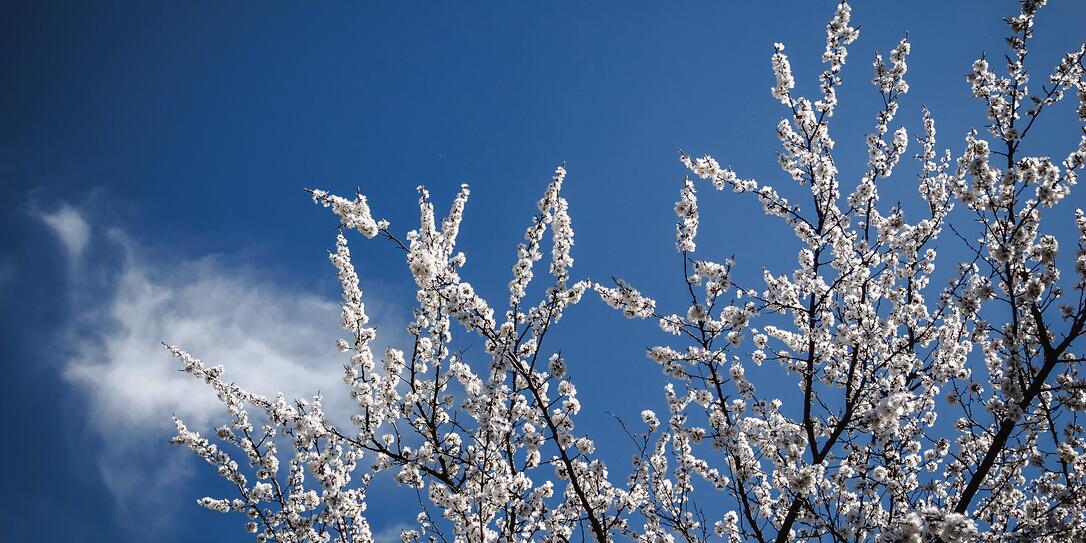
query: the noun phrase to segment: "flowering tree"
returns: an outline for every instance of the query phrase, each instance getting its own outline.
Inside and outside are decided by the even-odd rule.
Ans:
[[[677,204],[677,243],[688,300],[685,311],[669,313],[625,281],[606,284],[570,278],[573,231],[562,189],[565,170],[558,167],[518,248],[508,295],[499,312],[459,275],[466,258],[454,248],[469,189],[461,188],[446,218],[438,222],[427,191],[420,187],[421,226],[401,239],[372,215],[365,195],[349,199],[313,189],[313,200],[337,214],[342,224],[331,259],[343,284],[344,379],[358,407],[347,428],[329,422],[318,396],[310,401],[259,397],[226,380],[222,366],[208,366],[175,346],[168,346],[187,372],[211,385],[230,413],[229,423],[215,430],[218,445],[176,420],[177,442],[191,448],[237,488],[236,497],[199,499],[207,509],[243,512],[257,541],[372,541],[364,499],[375,474],[386,471],[418,497],[417,525],[402,532],[402,541],[709,541],[1050,541],[1086,541],[1086,446],[1080,414],[1086,409],[1086,383],[1081,352],[1086,318],[1086,214],[1075,210],[1078,236],[1072,278],[1061,277],[1059,242],[1042,231],[1041,217],[1067,197],[1086,158],[1086,131],[1062,162],[1027,154],[1023,145],[1042,113],[1075,89],[1078,119],[1086,121],[1085,45],[1065,56],[1037,92],[1025,67],[1035,16],[1043,1],[1026,0],[1010,24],[1006,75],[997,75],[981,57],[967,77],[973,96],[987,104],[987,133],[969,132],[961,156],[937,152],[935,122],[925,109],[918,155],[921,216],[907,222],[902,206],[880,206],[878,183],[900,165],[911,139],[904,127],[891,130],[906,84],[907,38],[884,58],[875,56],[873,83],[884,100],[868,142],[867,170],[849,194],[842,193],[829,130],[848,46],[859,35],[843,2],[829,22],[817,100],[797,96],[784,45],[774,44],[772,94],[788,111],[778,126],[781,168],[809,193],[798,206],[767,185],[743,179],[710,157],[679,157],[696,178],[757,198],[766,214],[786,221],[803,245],[791,273],[764,272],[764,286],[741,286],[730,278],[733,263],[696,258],[697,181],[685,180]],[[545,338],[589,289],[630,318],[655,320],[675,342],[648,349],[665,374],[668,414],[642,413],[642,422],[622,425],[633,440],[633,465],[618,479],[602,461],[592,440],[574,426],[581,404],[563,358]],[[367,238],[384,237],[401,249],[418,288],[408,352],[389,348],[378,355],[343,231],[354,229]],[[764,396],[747,370],[769,363],[796,383],[799,393],[787,401]],[[936,268],[934,241],[941,236],[964,246],[965,261],[948,264],[950,283],[939,291],[929,285]],[[536,301],[526,296],[550,231],[549,285]],[[485,342],[485,355],[469,357],[451,350],[454,327]],[[973,220],[958,226],[947,221],[954,209]]]

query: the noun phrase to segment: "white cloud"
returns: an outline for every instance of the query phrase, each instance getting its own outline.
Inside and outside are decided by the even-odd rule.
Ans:
[[[401,541],[401,531],[413,528],[405,523],[398,523],[386,527],[377,531],[372,534],[375,543],[397,543]]]
[[[65,203],[58,209],[51,213],[39,213],[38,217],[51,229],[63,246],[68,257],[73,261],[78,260],[88,242],[90,233],[88,225],[80,212]]]
[[[345,356],[335,348],[335,340],[345,334],[339,327],[341,306],[336,301],[269,281],[255,269],[225,263],[222,259],[210,257],[178,262],[144,258],[141,250],[116,231],[112,238],[123,247],[121,262],[110,262],[96,253],[84,255],[97,266],[119,268],[105,296],[88,305],[85,296],[71,296],[77,307],[67,339],[73,353],[64,363],[63,376],[86,397],[88,429],[99,437],[98,463],[104,483],[114,494],[121,514],[139,522],[142,530],[169,529],[169,510],[192,503],[194,490],[185,487],[194,469],[207,468],[188,452],[165,442],[172,433],[171,413],[185,419],[191,428],[207,433],[213,423],[226,419],[224,408],[206,384],[178,371],[179,365],[160,342],[175,344],[208,362],[225,364],[227,378],[254,392],[270,396],[281,390],[288,398],[311,397],[319,391],[324,395],[325,411],[342,421],[353,405],[341,380]],[[78,211],[63,206],[58,224],[80,224],[83,237],[88,230]],[[378,309],[391,304],[368,301],[367,308],[375,324],[389,317]],[[68,228],[53,227],[66,247],[73,236]],[[69,251],[77,256],[87,240],[76,235]],[[72,276],[71,289],[80,291],[79,277]],[[147,526],[148,518],[158,519],[159,526]],[[381,345],[396,339],[383,334]]]
[[[307,293],[293,292],[259,278],[253,270],[232,269],[211,258],[185,262],[170,270],[153,269],[130,256],[120,272],[115,289],[99,317],[109,318],[96,337],[81,341],[76,355],[66,364],[65,377],[84,388],[91,400],[93,420],[101,429],[138,435],[176,414],[197,427],[206,426],[223,411],[220,402],[205,384],[177,371],[179,366],[159,342],[174,343],[209,362],[226,364],[228,378],[255,392],[271,395],[280,390],[288,397],[305,397],[323,391],[331,404],[346,407],[336,393],[342,390],[341,369],[344,360],[334,347],[335,338],[343,336],[338,328],[339,304]]]

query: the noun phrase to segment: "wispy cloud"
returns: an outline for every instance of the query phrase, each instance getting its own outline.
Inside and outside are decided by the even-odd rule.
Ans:
[[[90,396],[97,426],[138,435],[174,413],[196,425],[208,425],[222,410],[221,404],[205,384],[177,371],[178,367],[159,342],[166,340],[210,361],[224,363],[231,378],[251,390],[269,396],[280,390],[289,397],[306,397],[323,390],[333,405],[339,400],[334,393],[343,389],[340,370],[343,360],[333,345],[340,334],[337,328],[339,305],[315,295],[291,291],[262,279],[252,270],[230,266],[212,257],[178,263],[166,270],[149,266],[130,251],[104,309],[109,323],[100,328],[96,337],[80,342],[77,355],[67,363],[64,375],[84,388]]]
[[[184,374],[160,342],[173,343],[210,362],[225,364],[230,379],[255,392],[271,396],[280,391],[290,398],[311,397],[320,390],[328,413],[346,413],[351,403],[341,380],[343,357],[334,347],[339,333],[339,302],[268,281],[257,270],[212,257],[170,262],[147,258],[141,248],[116,229],[108,234],[122,261],[103,263],[118,270],[104,297],[90,304],[77,296],[71,339],[74,354],[64,363],[63,374],[86,397],[89,429],[101,437],[102,449],[97,451],[103,480],[113,492],[123,513],[138,518],[170,518],[161,512],[191,502],[184,486],[192,466],[187,451],[168,449],[165,439],[173,429],[169,417],[174,413],[195,428],[207,429],[226,412],[208,386]],[[75,259],[88,242],[88,223],[76,209],[64,205],[57,213],[42,217]],[[381,319],[380,303],[368,305],[376,321]],[[84,260],[104,259],[91,250]],[[79,290],[78,278],[73,278],[72,289]]]
[[[38,216],[52,231],[65,250],[66,254],[71,261],[75,261],[79,259],[89,240],[90,234],[89,226],[80,213],[74,208],[65,204],[52,212],[39,212]]]
[[[408,525],[403,523],[398,523],[379,530],[373,533],[373,538],[375,543],[397,543],[401,541],[401,531],[412,528]]]

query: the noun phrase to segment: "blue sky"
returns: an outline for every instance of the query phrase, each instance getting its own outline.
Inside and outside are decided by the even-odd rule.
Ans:
[[[787,188],[775,161],[775,123],[784,112],[770,96],[772,42],[786,43],[801,93],[813,94],[831,2],[513,3],[468,6],[456,3],[102,3],[6,2],[0,30],[0,61],[5,73],[0,111],[0,315],[5,392],[3,410],[5,490],[0,496],[6,540],[148,541],[245,541],[240,518],[211,513],[195,505],[194,498],[226,491],[207,467],[167,443],[171,411],[202,421],[214,420],[213,396],[178,378],[159,340],[181,343],[203,358],[224,362],[240,382],[267,393],[283,388],[306,396],[339,383],[337,279],[325,256],[334,243],[335,220],[306,197],[303,186],[347,193],[361,186],[376,213],[401,233],[416,226],[415,186],[425,183],[442,206],[465,180],[473,186],[460,241],[469,258],[466,276],[489,299],[502,299],[515,247],[556,164],[569,168],[566,189],[576,232],[575,278],[623,276],[671,310],[680,310],[681,272],[675,252],[672,206],[685,173],[676,152],[709,153],[744,176]],[[936,116],[941,146],[960,151],[965,131],[984,122],[963,78],[980,51],[1003,54],[1001,16],[1013,13],[1016,2],[864,2],[853,9],[862,36],[852,46],[833,126],[845,186],[857,179],[866,159],[863,139],[881,99],[869,82],[872,54],[887,51],[908,31],[914,48],[909,60],[911,88],[898,119],[917,132],[922,104]],[[571,312],[559,338],[586,407],[580,427],[604,437],[617,435],[607,411],[630,417],[663,401],[657,369],[643,354],[645,346],[662,339],[651,324],[629,323],[592,298]],[[781,222],[761,217],[754,202],[701,189],[702,227],[698,246],[711,258],[737,257],[737,278],[754,281],[765,267],[785,271],[795,255],[795,242]],[[392,245],[352,237],[352,248],[380,332],[395,342],[413,300],[412,284]],[[1083,38],[1086,4],[1063,1],[1042,10],[1032,57],[1037,78]],[[1063,156],[1077,139],[1068,103],[1038,132],[1036,153]],[[377,529],[395,528],[399,491],[386,487],[389,498],[370,505]],[[883,192],[886,199],[915,197],[911,164]],[[1072,195],[1050,226],[1065,233],[1082,195]],[[630,451],[617,447],[608,458],[621,470]]]

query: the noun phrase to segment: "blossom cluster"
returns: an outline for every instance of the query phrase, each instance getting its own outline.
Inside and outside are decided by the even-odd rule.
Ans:
[[[776,127],[786,186],[777,188],[742,177],[710,156],[679,155],[691,177],[683,181],[676,204],[676,248],[682,260],[682,301],[674,310],[620,278],[608,283],[572,278],[574,234],[562,167],[557,167],[516,250],[505,300],[487,301],[464,276],[467,258],[456,245],[471,190],[461,185],[445,218],[439,220],[428,189],[418,187],[419,226],[399,238],[385,220],[375,220],[365,195],[350,199],[312,189],[313,200],[338,216],[341,228],[330,256],[342,291],[343,379],[357,408],[346,425],[331,422],[319,395],[311,399],[265,398],[234,384],[222,366],[209,365],[177,347],[167,346],[185,372],[209,385],[226,407],[226,422],[204,437],[177,418],[175,441],[215,467],[234,494],[196,501],[212,511],[245,515],[245,529],[261,542],[372,542],[365,498],[375,477],[387,476],[419,500],[414,523],[401,531],[402,542],[711,541],[1045,542],[1086,541],[1086,438],[1081,421],[1086,404],[1083,346],[1086,324],[1086,213],[1074,211],[1078,239],[1061,241],[1042,220],[1062,211],[1086,162],[1086,129],[1062,162],[1022,147],[1039,115],[1073,93],[1077,118],[1086,123],[1086,44],[1063,57],[1038,93],[1030,90],[1026,58],[1041,0],[1024,0],[1019,15],[1008,18],[1010,51],[1003,76],[982,56],[965,79],[987,114],[987,132],[969,131],[962,153],[938,152],[935,120],[927,108],[915,137],[895,120],[908,85],[909,39],[874,59],[872,83],[883,100],[866,141],[868,160],[858,180],[843,180],[829,132],[850,44],[859,38],[848,3],[840,2],[828,24],[816,99],[801,97],[783,44],[774,44],[770,64],[776,81],[770,93],[787,111]],[[666,411],[641,410],[639,420],[619,422],[634,444],[630,466],[610,467],[578,420],[584,404],[574,381],[579,367],[549,340],[567,310],[590,290],[628,318],[657,322],[667,342],[648,347],[646,356],[664,372]],[[698,180],[756,198],[765,215],[781,219],[796,236],[794,268],[762,271],[759,288],[737,284],[737,263],[697,244],[700,219]],[[386,238],[401,250],[416,290],[406,346],[377,349],[345,230]],[[902,169],[911,141],[917,145],[919,214],[880,201],[879,185]],[[462,333],[480,340],[483,352],[457,351],[453,337]],[[794,383],[794,392],[781,397],[781,381]],[[968,224],[951,224],[954,213],[966,214]],[[947,264],[947,253],[968,258]]]
[[[644,413],[648,428],[661,431],[684,456],[670,467],[662,450],[647,460],[685,493],[655,495],[653,527],[664,525],[667,540],[702,541],[705,524],[695,513],[707,505],[685,486],[691,471],[722,492],[731,508],[715,525],[714,535],[734,541],[1076,541],[1086,536],[1083,465],[1086,449],[1082,423],[1082,339],[1086,326],[1084,213],[1075,211],[1079,235],[1073,283],[1061,285],[1059,239],[1042,228],[1043,211],[1066,200],[1083,165],[1082,138],[1062,163],[1019,151],[1040,111],[1055,105],[1071,87],[1083,100],[1083,48],[1065,55],[1039,94],[1030,94],[1024,60],[1040,2],[1025,1],[1020,15],[1007,19],[1012,33],[1006,76],[997,76],[982,57],[966,79],[988,110],[990,141],[971,131],[960,157],[937,153],[935,120],[926,108],[918,143],[920,216],[909,220],[902,205],[881,206],[878,181],[892,176],[906,155],[911,138],[905,127],[892,127],[907,85],[909,41],[903,38],[887,57],[875,55],[873,83],[883,99],[868,138],[868,169],[844,196],[828,129],[848,44],[857,37],[844,3],[828,25],[820,98],[814,101],[795,95],[796,82],[783,44],[776,44],[770,61],[776,82],[770,94],[789,109],[778,125],[780,167],[804,190],[809,209],[802,210],[769,186],[743,180],[708,155],[695,159],[683,153],[680,160],[695,176],[757,197],[767,215],[781,217],[800,241],[795,269],[785,273],[764,271],[764,290],[743,289],[731,281],[733,262],[708,268],[695,254],[699,207],[688,179],[679,191],[677,240],[690,302],[685,313],[660,311],[627,282],[600,294],[629,317],[658,318],[662,330],[686,344],[650,346],[647,354],[671,380],[666,391],[673,413],[668,423]],[[763,396],[748,370],[774,360],[795,379],[799,394],[787,400]],[[971,259],[953,266],[947,287],[933,291],[938,243],[950,228]],[[957,203],[982,227],[972,241],[949,222]],[[682,435],[713,446],[685,449]],[[717,303],[725,292],[732,292],[732,303]],[[777,394],[776,376],[768,389]]]

